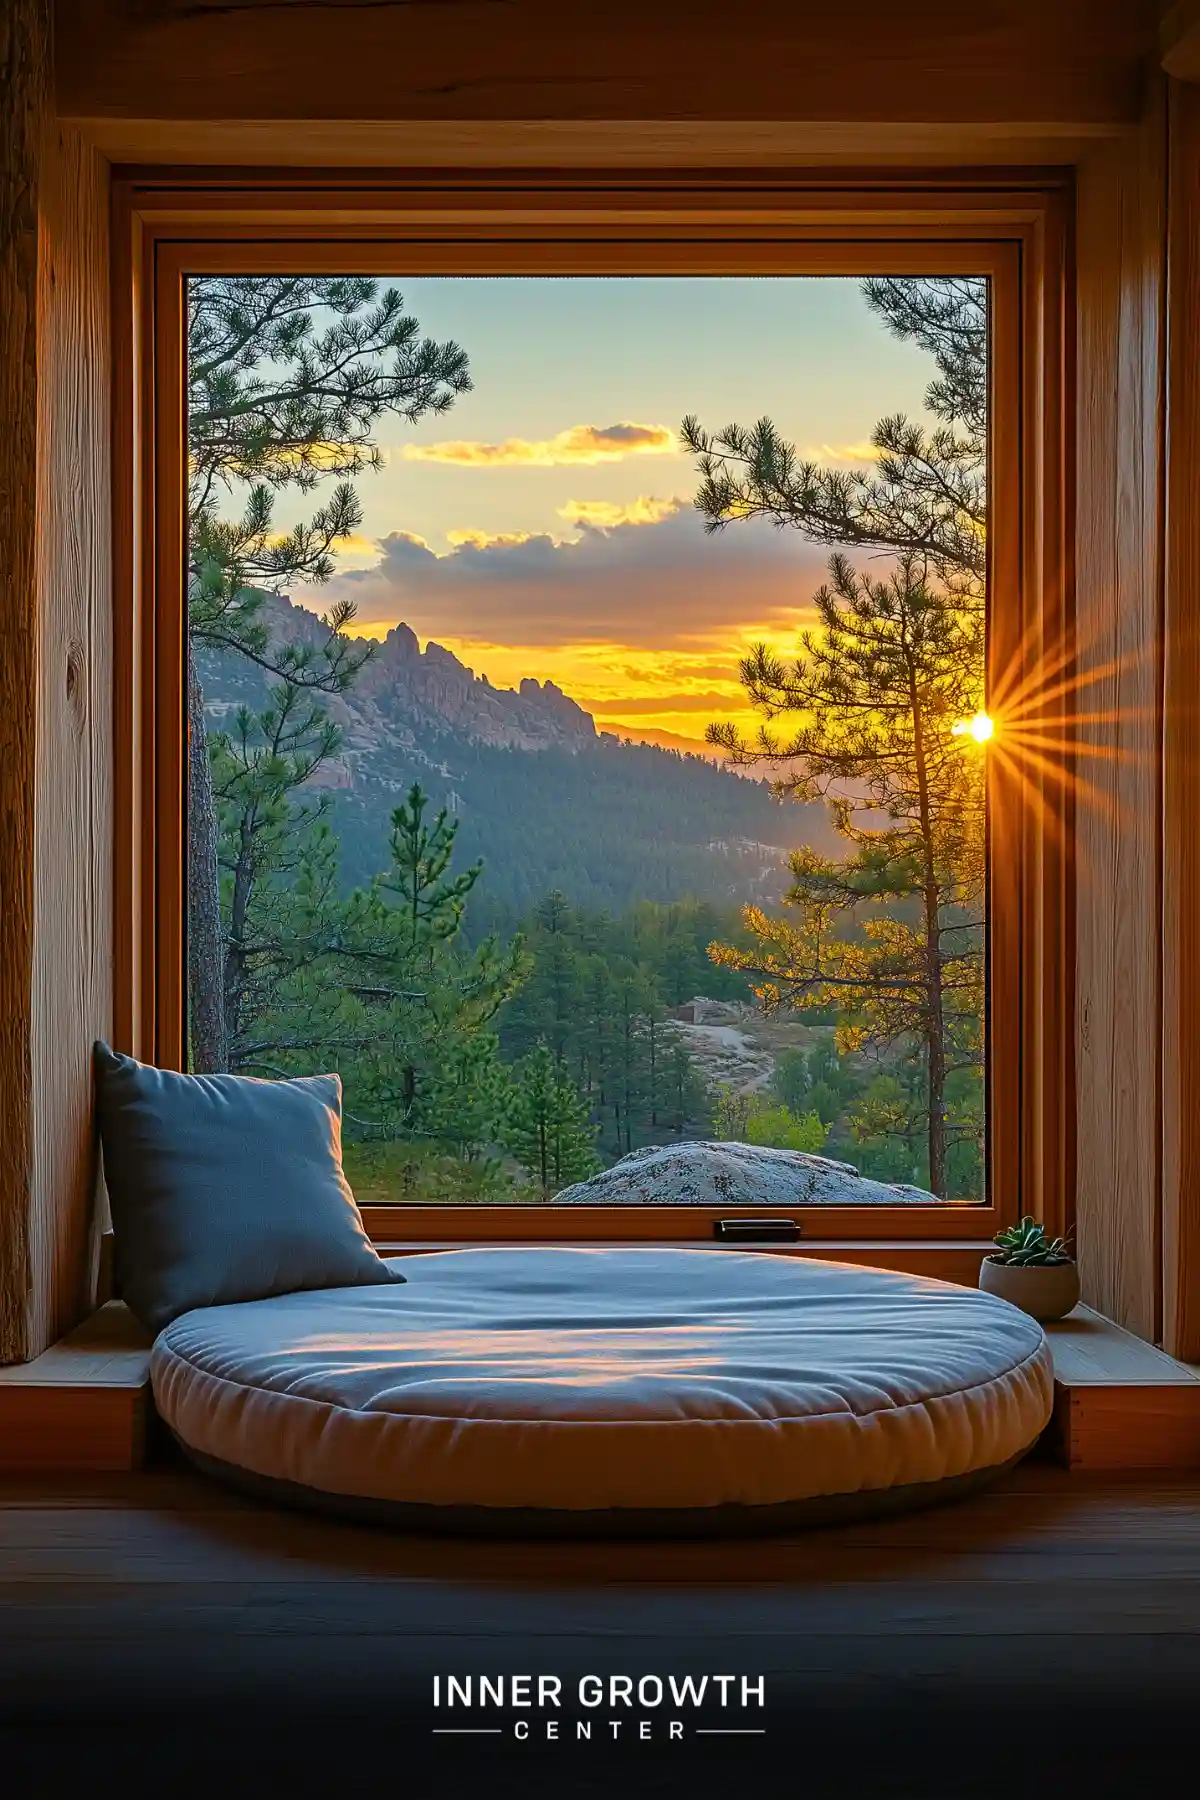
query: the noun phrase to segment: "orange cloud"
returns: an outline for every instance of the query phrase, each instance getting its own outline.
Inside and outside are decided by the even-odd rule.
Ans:
[[[468,528],[449,531],[445,535],[448,542],[457,549],[464,547],[480,550],[502,547],[513,547],[529,542],[533,534],[525,532],[493,533]]]
[[[356,533],[352,533],[338,540],[334,548],[338,567],[342,569],[366,567],[372,567],[377,563],[381,553],[378,540]]]
[[[552,467],[573,464],[596,464],[618,462],[631,455],[677,453],[676,433],[666,426],[621,422],[604,427],[576,425],[547,440],[531,441],[515,437],[496,444],[470,440],[452,440],[426,444],[405,443],[403,454],[407,460],[445,463],[471,467],[522,466]]]
[[[633,501],[625,504],[601,500],[570,500],[557,510],[559,516],[573,523],[602,529],[631,524],[658,524],[681,509],[687,502],[677,497],[663,498],[652,496],[640,496]]]

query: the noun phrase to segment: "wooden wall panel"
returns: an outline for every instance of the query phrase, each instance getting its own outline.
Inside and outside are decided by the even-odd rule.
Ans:
[[[32,979],[33,1118],[29,1254],[31,1285],[26,1355],[35,1355],[77,1321],[89,1295],[89,1273],[98,1245],[93,1236],[95,1165],[91,1111],[91,1044],[110,1030],[112,913],[111,417],[107,163],[75,134],[52,125],[46,134],[41,168],[38,285],[38,589],[34,873],[35,930]]]
[[[1005,119],[968,122],[851,122],[831,120],[719,121],[703,120],[304,120],[179,120],[120,116],[71,118],[113,164],[302,169],[549,169],[685,169],[910,168],[1047,167],[1071,165],[1089,148],[1120,128],[1103,122]]]
[[[890,0],[861,0],[853,7],[787,6],[776,0],[743,0],[737,9],[681,0],[465,0],[422,5],[357,0],[58,0],[56,14],[58,108],[62,116],[212,120],[662,119],[749,120],[1034,120],[1133,121],[1141,101],[1142,61],[1157,46],[1158,0],[1009,0],[970,8],[958,0],[924,0],[918,9],[898,7]]]
[[[49,75],[49,29],[47,0],[7,0],[0,12],[0,335],[0,646],[0,931],[0,1363],[17,1359],[24,1351],[28,1258],[31,1067],[29,1005],[33,951],[34,697],[36,674],[36,391],[38,175]]]
[[[1164,961],[1170,977],[1164,984],[1163,1095],[1164,1344],[1177,1358],[1200,1363],[1200,846],[1197,812],[1200,804],[1200,86],[1172,83],[1170,97],[1169,354],[1167,400],[1167,499],[1164,703]]]
[[[1162,64],[1170,75],[1182,81],[1200,81],[1200,0],[1178,0],[1165,14],[1160,26],[1159,41]]]
[[[1078,798],[1077,925],[1078,1168],[1077,1233],[1085,1299],[1097,1310],[1146,1339],[1155,1340],[1160,1327],[1159,1115],[1160,1111],[1160,887],[1159,652],[1162,579],[1161,466],[1165,201],[1165,119],[1159,94],[1138,130],[1095,153],[1079,170],[1077,260],[1078,313],[1077,614],[1080,665],[1092,677],[1081,691],[1082,736]]]

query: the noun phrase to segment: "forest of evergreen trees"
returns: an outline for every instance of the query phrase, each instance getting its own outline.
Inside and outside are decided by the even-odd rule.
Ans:
[[[471,382],[462,348],[422,337],[397,293],[366,278],[196,278],[189,304],[189,1052],[193,1069],[271,1075],[334,1067],[343,1073],[352,1177],[376,1198],[544,1198],[639,1145],[705,1133],[843,1154],[869,1174],[915,1182],[948,1199],[978,1198],[984,1190],[986,779],[969,732],[986,699],[988,283],[966,277],[867,279],[862,291],[889,331],[929,352],[937,371],[924,400],[933,425],[895,415],[878,422],[869,468],[831,470],[804,460],[768,419],[711,433],[688,417],[680,434],[700,473],[696,504],[711,532],[760,516],[830,547],[829,572],[791,662],[760,645],[740,665],[746,697],[765,722],[759,737],[712,725],[708,740],[754,779],[654,748],[604,741],[578,750],[508,751],[426,727],[386,768],[357,766],[352,786],[329,781],[344,743],[339,722],[372,646],[347,634],[353,608],[343,601],[302,640],[275,641],[263,600],[296,580],[320,585],[363,517],[352,478],[378,455],[372,432],[388,412],[411,422],[448,410]],[[769,1082],[708,1081],[669,1011],[698,992],[737,1002],[763,1024],[792,1020],[808,1039],[773,1044]],[[328,499],[288,533],[274,528],[275,494],[335,482]],[[229,660],[240,670],[238,696],[214,720],[205,693]],[[245,505],[231,518],[219,502],[236,491]]]
[[[503,1054],[519,1056],[541,1042],[570,1076],[589,1104],[600,1151],[610,1160],[650,1142],[709,1135],[713,1103],[687,1049],[666,1022],[668,1009],[714,986],[743,1001],[751,997],[744,978],[713,970],[706,947],[721,926],[736,927],[736,915],[724,919],[711,907],[695,902],[661,906],[645,901],[616,919],[577,908],[556,888],[533,909],[524,940],[532,965],[526,982],[502,1009],[498,1028]]]
[[[823,805],[781,805],[767,779],[741,776],[704,757],[599,735],[594,742],[529,751],[498,747],[449,728],[433,729],[422,727],[419,754],[388,744],[355,761],[354,786],[330,794],[330,820],[340,840],[340,878],[346,890],[370,881],[386,859],[389,820],[398,795],[418,780],[436,808],[446,806],[459,827],[458,856],[484,860],[488,874],[473,903],[467,928],[475,939],[493,929],[514,930],[545,894],[557,887],[581,907],[623,913],[643,899],[665,903],[687,895],[727,909],[754,900],[779,901],[788,880],[783,853],[804,844],[831,849],[835,840]],[[196,657],[207,698],[222,720],[239,705],[258,715],[269,703],[271,682],[263,670],[235,653],[207,650]]]
[[[420,781],[436,803],[453,806],[463,857],[484,860],[487,873],[471,915],[471,932],[513,928],[555,887],[580,907],[624,912],[644,900],[666,903],[689,896],[729,910],[749,900],[780,901],[788,879],[783,852],[805,842],[827,843],[831,836],[824,808],[783,808],[765,782],[734,775],[704,758],[605,737],[578,751],[555,747],[529,753],[458,739],[440,751],[452,775],[423,772]],[[365,780],[361,792],[339,798],[337,810],[347,881],[363,880],[377,863],[385,808]]]

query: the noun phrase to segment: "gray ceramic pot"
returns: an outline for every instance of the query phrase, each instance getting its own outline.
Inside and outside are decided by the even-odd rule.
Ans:
[[[1042,1323],[1060,1320],[1078,1303],[1080,1296],[1078,1268],[1074,1262],[1039,1266],[1011,1265],[989,1256],[980,1263],[979,1285],[981,1289],[1006,1300]]]

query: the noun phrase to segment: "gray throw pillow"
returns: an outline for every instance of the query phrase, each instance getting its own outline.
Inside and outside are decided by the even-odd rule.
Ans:
[[[366,1235],[341,1162],[341,1081],[336,1074],[268,1081],[232,1075],[185,1075],[144,1065],[97,1042],[94,1057],[104,1172],[112,1209],[116,1280],[122,1297],[142,1323],[155,1332],[193,1308],[259,1299],[302,1290],[400,1282],[405,1278],[381,1260]]]

